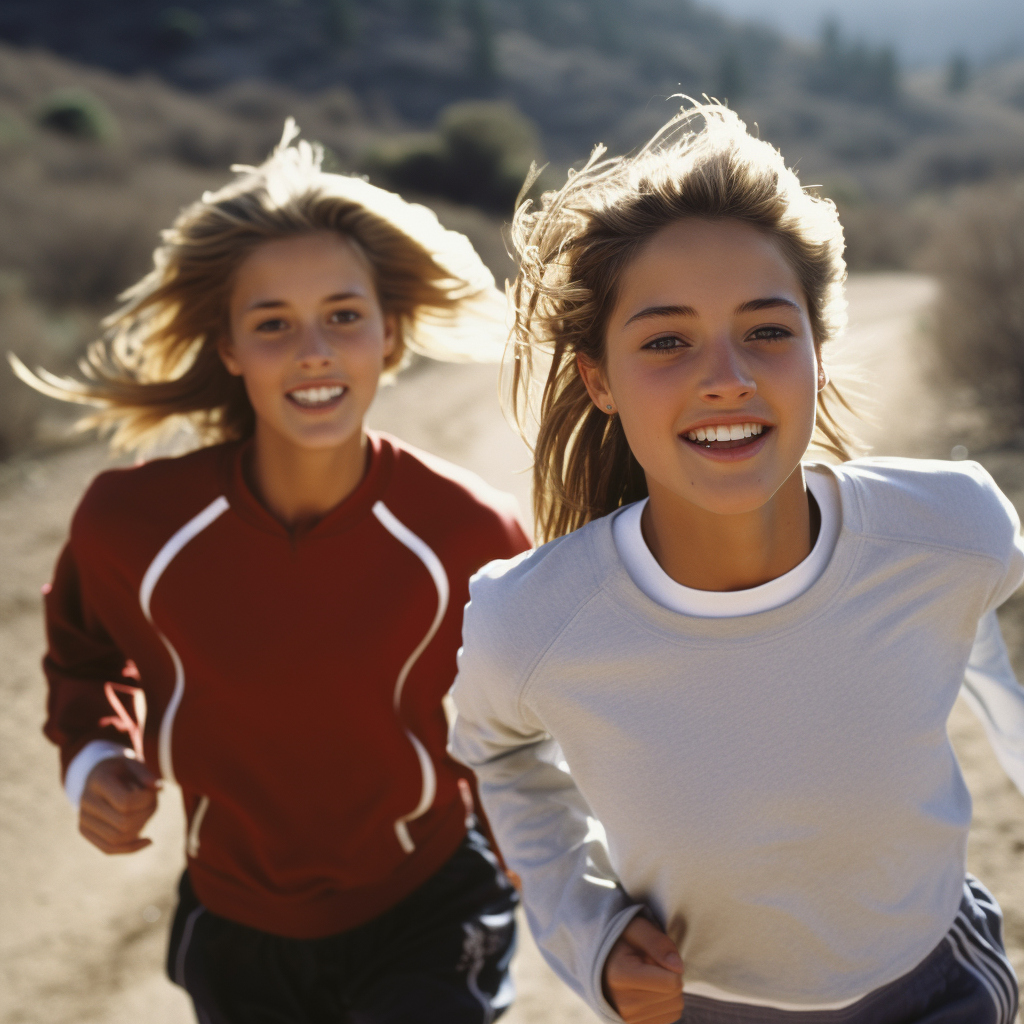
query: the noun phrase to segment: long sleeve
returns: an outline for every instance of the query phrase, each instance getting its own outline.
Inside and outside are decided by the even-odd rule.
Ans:
[[[42,665],[48,681],[48,713],[43,733],[61,749],[62,768],[65,772],[78,753],[93,740],[103,741],[127,748],[132,746],[132,734],[139,725],[133,700],[116,698],[114,687],[119,691],[129,690],[123,679],[126,661],[90,608],[83,592],[72,547],[68,545],[61,554],[52,584],[46,595],[45,606],[48,646]],[[114,692],[116,704],[109,698]]]
[[[632,902],[623,890],[610,863],[602,829],[570,775],[557,745],[520,701],[514,682],[495,663],[496,646],[481,610],[470,601],[464,625],[464,646],[459,659],[459,672],[452,694],[457,710],[449,747],[454,757],[475,770],[482,802],[508,866],[522,877],[527,915],[534,938],[550,967],[606,1021],[622,1021],[602,995],[601,975],[606,957],[627,923],[645,907]]]
[[[1019,790],[1024,794],[1024,690],[1016,680],[1000,630],[995,610],[982,617],[971,654],[962,691],[968,705],[981,721],[998,761]]]

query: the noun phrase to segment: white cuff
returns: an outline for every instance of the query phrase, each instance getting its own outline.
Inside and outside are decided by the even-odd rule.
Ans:
[[[86,744],[71,761],[65,774],[64,786],[66,795],[73,806],[78,810],[88,777],[94,767],[102,761],[116,757],[124,757],[135,759],[136,755],[133,749],[107,740],[93,740]]]

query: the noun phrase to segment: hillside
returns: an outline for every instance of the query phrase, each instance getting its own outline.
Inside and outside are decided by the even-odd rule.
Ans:
[[[911,63],[926,66],[943,65],[954,52],[964,54],[973,62],[982,64],[1001,54],[1024,53],[1024,6],[1017,0],[977,0],[969,5],[959,0],[861,0],[856,4],[842,4],[842,18],[849,31],[876,44],[896,41],[901,55]],[[837,10],[838,5],[830,0],[776,0],[769,6],[761,0],[713,0],[715,8],[732,17],[763,22],[792,38],[814,38],[824,18]]]
[[[942,72],[906,74],[888,48],[861,44],[839,29],[811,46],[726,19],[687,0],[252,0],[209,0],[170,7],[150,0],[95,0],[86,6],[58,0],[6,0],[0,7],[0,249],[0,345],[57,369],[69,366],[119,292],[145,271],[160,228],[203,190],[226,180],[230,163],[259,161],[272,147],[288,114],[329,149],[331,164],[425,200],[474,241],[500,281],[513,272],[499,233],[530,157],[549,160],[546,183],[555,183],[600,140],[617,152],[639,145],[679,107],[678,92],[724,98],[799,170],[803,181],[837,201],[846,229],[849,265],[859,270],[909,267],[956,188],[1024,173],[1024,61],[1003,61],[949,89]],[[495,146],[489,180],[482,183],[472,165],[438,158],[457,103],[487,102],[477,148]],[[0,377],[0,458],[37,431],[41,403],[5,374]],[[435,157],[432,180],[410,174],[402,156],[426,152]]]

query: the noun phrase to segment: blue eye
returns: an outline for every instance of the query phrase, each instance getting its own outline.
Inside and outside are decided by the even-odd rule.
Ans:
[[[669,335],[654,339],[643,346],[644,350],[657,351],[670,351],[679,348],[688,347],[684,341],[676,336]]]

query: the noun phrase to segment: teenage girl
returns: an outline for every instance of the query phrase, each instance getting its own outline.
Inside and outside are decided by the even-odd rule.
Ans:
[[[535,470],[536,521],[547,544],[527,556],[489,566],[472,583],[457,684],[453,753],[477,772],[484,804],[509,866],[520,874],[531,927],[550,964],[608,1021],[694,1024],[1011,1024],[1017,1008],[1017,984],[1002,947],[1000,909],[964,866],[971,805],[945,727],[978,634],[969,681],[1004,736],[1003,761],[1024,789],[1024,694],[1012,678],[992,614],[1024,576],[1018,515],[980,465],[884,458],[849,460],[847,440],[830,414],[838,395],[822,363],[822,349],[838,328],[842,305],[842,233],[832,206],[803,191],[776,151],[749,136],[733,112],[707,105],[703,131],[684,135],[685,114],[631,159],[594,159],[537,210],[520,208],[514,230],[522,268],[516,285],[519,405],[528,398],[533,353],[551,358],[540,400]],[[837,466],[802,462],[817,424],[819,441],[841,460]]]
[[[431,213],[358,179],[320,172],[320,154],[289,130],[273,157],[185,210],[164,237],[152,270],[111,320],[112,341],[91,351],[85,383],[22,374],[51,395],[100,405],[93,422],[115,426],[121,447],[143,447],[163,430],[189,425],[207,445],[190,454],[99,475],[83,498],[47,596],[49,709],[45,732],[61,749],[65,787],[86,838],[108,854],[129,853],[150,843],[140,832],[155,809],[161,780],[179,783],[188,820],[187,859],[167,962],[171,979],[188,989],[203,1024],[490,1022],[508,1006],[515,895],[480,831],[467,827],[468,772],[447,756],[443,699],[454,677],[468,578],[485,562],[529,547],[510,501],[474,476],[362,425],[382,373],[396,372],[411,349],[433,356],[471,356],[503,342],[505,301],[465,237],[443,229]]]

